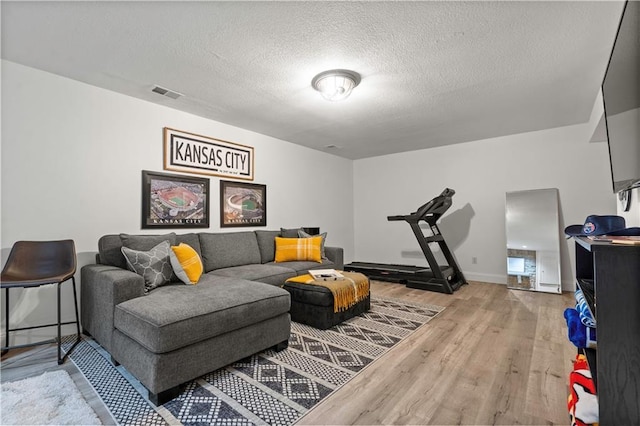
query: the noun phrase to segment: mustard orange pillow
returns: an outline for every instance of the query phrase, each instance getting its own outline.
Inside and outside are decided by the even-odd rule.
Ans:
[[[170,261],[173,268],[174,272],[179,279],[186,284],[197,284],[203,272],[203,264],[201,259],[197,252],[190,245],[181,242],[178,246],[171,246],[170,257]]]
[[[322,237],[318,236],[317,237],[303,238],[291,238],[275,237],[275,262],[300,261],[314,261],[322,264],[321,251]]]

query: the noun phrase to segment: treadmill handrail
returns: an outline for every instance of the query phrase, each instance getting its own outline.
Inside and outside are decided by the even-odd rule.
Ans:
[[[454,189],[445,188],[441,194],[418,208],[418,210],[408,215],[396,215],[387,217],[387,221],[398,221],[403,220],[408,222],[424,220],[428,216],[433,216],[438,214],[438,218],[448,210],[452,203],[451,198],[455,193]]]

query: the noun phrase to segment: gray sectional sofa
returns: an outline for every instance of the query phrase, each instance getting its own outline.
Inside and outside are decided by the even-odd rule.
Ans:
[[[343,248],[326,247],[322,263],[302,261],[274,263],[275,239],[281,231],[256,230],[243,232],[148,235],[106,235],[100,238],[96,263],[81,268],[81,312],[83,332],[91,336],[110,353],[114,362],[121,364],[149,390],[149,400],[160,405],[179,394],[179,385],[253,354],[272,347],[279,351],[286,347],[290,334],[290,295],[282,286],[286,279],[301,274],[312,268],[343,268]],[[197,285],[186,285],[178,281],[157,287],[146,294],[143,277],[127,269],[125,258],[121,251],[123,245],[135,250],[149,250],[163,240],[175,245],[185,243],[193,247],[203,260],[204,272]]]

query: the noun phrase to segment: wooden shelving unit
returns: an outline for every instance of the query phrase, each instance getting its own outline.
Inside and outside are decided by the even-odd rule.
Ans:
[[[582,289],[597,322],[597,350],[585,350],[596,386],[599,405],[600,425],[640,425],[640,246],[621,245],[604,242],[596,242],[579,236],[576,240],[576,277],[578,286]]]

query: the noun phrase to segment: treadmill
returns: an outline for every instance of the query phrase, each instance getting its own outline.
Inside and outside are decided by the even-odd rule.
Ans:
[[[447,245],[437,225],[437,221],[452,206],[452,197],[456,192],[452,189],[446,188],[441,194],[418,208],[415,212],[405,215],[387,216],[388,221],[406,221],[410,226],[430,267],[362,262],[353,262],[344,266],[346,271],[360,272],[372,279],[401,283],[410,288],[419,289],[451,294],[467,282],[453,254]],[[447,265],[438,265],[430,247],[433,242],[438,244],[446,260]],[[426,222],[432,234],[426,236],[420,227],[420,221]]]

